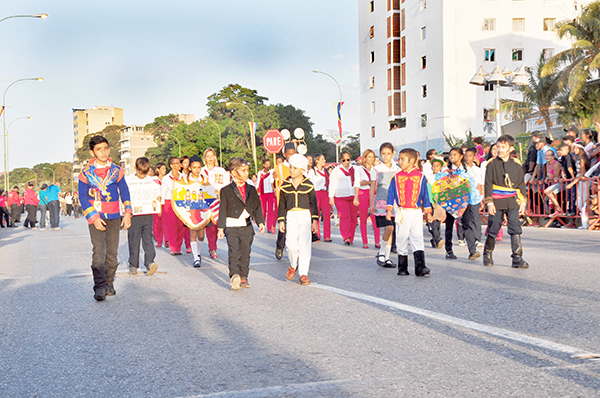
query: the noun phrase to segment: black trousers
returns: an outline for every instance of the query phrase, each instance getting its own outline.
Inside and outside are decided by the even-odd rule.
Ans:
[[[426,223],[428,230],[431,235],[433,240],[436,245],[441,241],[441,222],[438,220],[434,220],[434,221]]]
[[[518,209],[497,209],[495,216],[489,215],[488,220],[488,237],[495,239],[503,223],[505,214],[507,219],[507,231],[509,235],[522,235],[522,230],[521,225],[519,221],[519,213]]]
[[[92,262],[91,266],[94,280],[94,290],[102,287],[106,287],[107,283],[112,284],[114,280],[115,275],[118,265],[118,258],[119,234],[121,219],[105,220],[107,228],[103,231],[98,231],[93,224],[89,225],[90,236],[93,247]]]
[[[37,210],[38,206],[36,205],[26,205],[25,208],[27,212],[27,216],[24,223],[24,227],[34,228],[37,221]]]
[[[253,242],[254,232],[254,228],[250,225],[245,227],[235,227],[225,228],[224,232],[227,239],[228,247],[228,253],[229,275],[230,279],[233,275],[237,274],[242,278],[247,278],[249,273],[249,267],[251,250],[251,246]]]
[[[469,205],[461,218],[464,235],[470,255],[476,251],[476,245],[474,231],[471,220],[473,216],[473,209],[477,207],[477,216],[479,205]],[[445,222],[445,248],[447,253],[452,252],[452,243],[453,229],[455,218],[454,216],[447,212],[447,216]]]
[[[0,223],[1,227],[5,227],[5,223],[7,228],[11,226],[10,214],[8,211],[7,207],[0,207]]]
[[[276,248],[279,249],[283,250],[285,248],[286,234],[285,232],[282,233],[279,229],[279,222],[277,222],[278,235],[277,236]]]
[[[154,262],[156,254],[153,242],[153,215],[136,215],[131,218],[131,227],[127,230],[128,236],[129,258],[129,267],[139,268],[140,242],[144,251],[144,264],[146,268],[153,262]]]

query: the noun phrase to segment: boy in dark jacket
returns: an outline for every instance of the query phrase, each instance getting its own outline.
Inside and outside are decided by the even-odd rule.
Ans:
[[[261,203],[256,190],[253,186],[246,183],[249,173],[249,163],[244,159],[235,156],[229,163],[229,170],[234,179],[231,183],[220,190],[220,205],[218,227],[218,238],[222,239],[227,235],[229,272],[231,287],[233,291],[242,288],[249,288],[248,278],[251,248],[254,235],[254,230],[251,224],[252,217],[259,227],[261,235],[265,230],[264,220],[261,207]]]

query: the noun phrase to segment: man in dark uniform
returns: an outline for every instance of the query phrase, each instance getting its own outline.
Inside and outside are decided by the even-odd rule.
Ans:
[[[285,160],[281,165],[276,165],[276,169],[274,173],[277,202],[279,204],[280,189],[284,182],[289,179],[291,175],[288,161],[292,155],[297,154],[296,145],[292,142],[285,143],[284,152]],[[277,237],[275,256],[277,260],[281,260],[283,256],[283,252],[285,247],[286,234],[279,229]]]
[[[488,221],[488,235],[484,246],[483,261],[485,266],[493,266],[492,253],[495,247],[495,240],[506,215],[507,221],[507,230],[511,238],[512,268],[528,268],[529,264],[522,259],[523,252],[521,240],[522,229],[518,216],[524,214],[526,206],[526,190],[523,171],[520,165],[510,155],[514,148],[514,138],[508,135],[503,135],[497,140],[498,156],[489,162],[486,169],[485,186],[485,201],[487,205],[489,214]]]

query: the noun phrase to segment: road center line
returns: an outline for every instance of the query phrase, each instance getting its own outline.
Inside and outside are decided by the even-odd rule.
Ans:
[[[599,354],[594,353],[574,347],[514,332],[509,330],[483,324],[411,306],[376,297],[324,285],[314,283],[310,286],[344,296],[378,304],[411,313],[419,315],[458,326],[526,344],[558,352],[569,354],[573,358],[581,359],[600,358]]]

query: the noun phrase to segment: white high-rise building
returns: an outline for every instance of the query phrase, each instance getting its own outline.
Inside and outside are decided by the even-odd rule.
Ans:
[[[426,150],[432,148],[443,149],[445,144],[443,134],[462,138],[469,129],[475,136],[496,137],[496,126],[488,110],[495,108],[495,86],[473,86],[468,83],[481,65],[488,74],[497,62],[501,69],[515,70],[522,65],[534,66],[543,52],[547,58],[571,46],[569,40],[559,40],[554,29],[555,22],[575,17],[581,10],[582,1],[562,0],[359,0],[359,25],[361,148],[378,148],[381,143],[388,141],[393,143],[397,149],[410,146],[420,151],[423,157]],[[500,98],[518,99],[520,94],[509,88],[500,88]],[[502,124],[510,122],[503,117]]]

